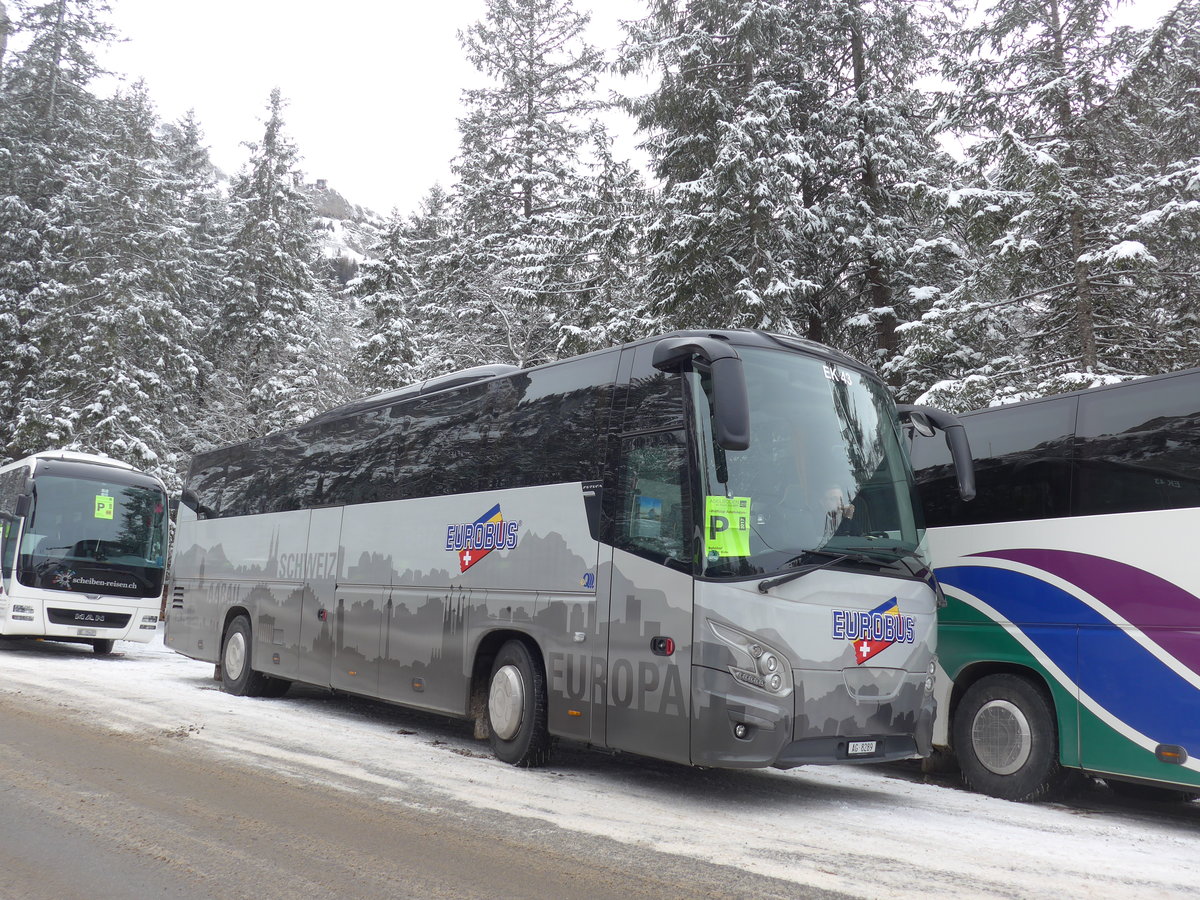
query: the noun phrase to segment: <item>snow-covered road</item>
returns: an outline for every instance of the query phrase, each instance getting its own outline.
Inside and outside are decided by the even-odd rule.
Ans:
[[[802,884],[865,897],[1192,897],[1200,884],[1200,805],[1135,805],[1113,798],[1099,786],[1067,805],[1018,805],[968,793],[947,784],[927,784],[910,769],[874,767],[806,768],[787,772],[700,770],[560,745],[549,769],[516,770],[492,758],[486,744],[474,741],[466,724],[304,688],[281,700],[239,698],[219,692],[211,667],[166,650],[160,640],[148,645],[119,643],[113,657],[95,657],[87,647],[48,643],[25,643],[0,638],[0,692],[55,704],[64,716],[103,722],[113,730],[183,740],[197,753],[231,756],[294,778],[403,805],[474,807],[543,820],[566,829]]]

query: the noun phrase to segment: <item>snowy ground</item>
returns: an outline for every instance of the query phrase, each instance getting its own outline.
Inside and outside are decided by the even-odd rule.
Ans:
[[[197,753],[222,754],[324,786],[423,807],[474,805],[644,847],[863,897],[1192,897],[1200,880],[1200,802],[1182,805],[1129,804],[1096,787],[1069,805],[1019,805],[967,793],[947,784],[926,784],[913,770],[900,767],[815,767],[788,771],[707,771],[561,746],[550,769],[521,771],[496,761],[465,724],[305,688],[282,700],[237,698],[218,691],[210,666],[167,651],[159,640],[149,645],[119,643],[113,657],[95,657],[87,647],[44,642],[28,643],[0,638],[0,692],[56,703],[63,715],[105,721],[115,730],[183,741]]]

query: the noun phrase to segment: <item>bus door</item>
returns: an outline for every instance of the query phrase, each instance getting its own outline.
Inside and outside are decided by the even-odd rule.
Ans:
[[[693,587],[689,549],[691,528],[687,443],[683,420],[681,376],[657,372],[648,365],[653,346],[643,346],[633,362],[622,436],[615,451],[617,488],[612,502],[614,537],[611,571],[607,693],[607,746],[689,764]]]
[[[363,607],[354,603],[364,598],[352,593],[339,594],[336,589],[342,574],[343,564],[341,545],[342,507],[312,509],[303,569],[304,586],[300,598],[299,661],[298,678],[309,683],[334,686],[332,676],[335,659],[347,643],[356,648],[362,641],[362,632],[370,629],[356,617]],[[378,641],[378,624],[375,631],[375,647],[371,658],[377,657]]]

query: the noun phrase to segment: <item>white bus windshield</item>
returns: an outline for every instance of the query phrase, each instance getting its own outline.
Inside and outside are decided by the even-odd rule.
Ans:
[[[746,451],[724,451],[712,440],[709,380],[707,374],[693,375],[694,391],[705,485],[705,575],[712,576],[758,575],[813,561],[809,555],[844,553],[865,554],[882,560],[915,554],[923,537],[910,466],[899,441],[892,401],[881,384],[857,371],[797,353],[749,348],[742,350],[750,409],[751,439]]]
[[[35,481],[35,500],[22,536],[19,580],[28,587],[122,596],[153,596],[161,592],[166,549],[165,496],[157,488],[42,474]]]

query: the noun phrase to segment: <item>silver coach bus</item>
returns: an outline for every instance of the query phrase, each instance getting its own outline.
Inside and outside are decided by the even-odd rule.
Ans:
[[[295,429],[195,457],[179,510],[166,639],[177,652],[216,664],[225,690],[242,695],[277,695],[299,681],[473,720],[500,759],[516,765],[544,765],[556,738],[702,766],[747,767],[892,760],[928,753],[932,726],[936,584],[923,556],[923,533],[897,413],[882,382],[858,363],[830,349],[797,338],[743,331],[677,333],[526,370],[496,366],[446,376],[332,410]],[[915,424],[945,427],[948,444],[962,429],[935,411],[905,411]]]

